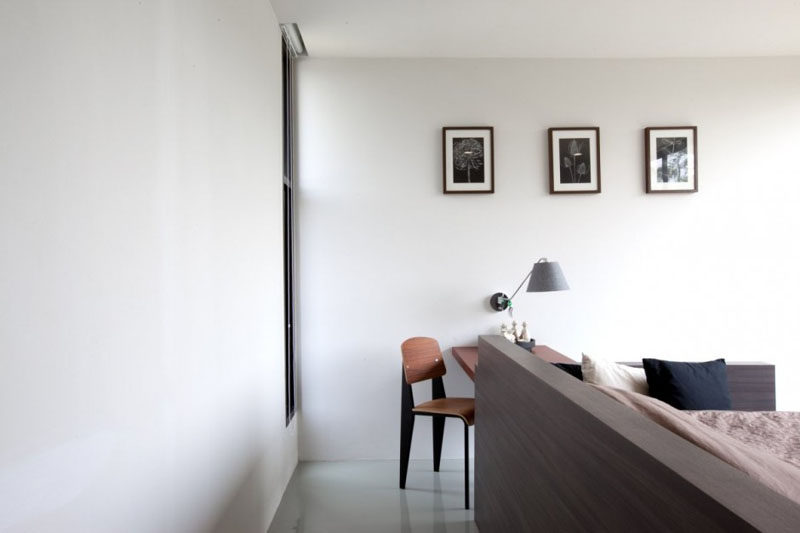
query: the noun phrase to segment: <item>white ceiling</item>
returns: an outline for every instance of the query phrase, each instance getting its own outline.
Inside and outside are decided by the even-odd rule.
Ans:
[[[800,55],[800,0],[477,0],[270,0],[281,22],[297,22],[311,57],[727,57]]]

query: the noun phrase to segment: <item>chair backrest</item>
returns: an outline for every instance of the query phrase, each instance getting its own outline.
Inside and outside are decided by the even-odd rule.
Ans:
[[[418,382],[443,376],[446,372],[446,370],[440,348],[438,343],[434,338],[420,337],[413,337],[404,341],[401,346],[404,373],[406,381],[409,385]]]

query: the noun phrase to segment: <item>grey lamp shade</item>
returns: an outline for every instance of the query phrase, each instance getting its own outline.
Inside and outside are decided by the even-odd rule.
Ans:
[[[553,291],[568,290],[569,287],[560,267],[558,262],[550,262],[542,260],[534,264],[527,288],[527,292],[546,292]]]

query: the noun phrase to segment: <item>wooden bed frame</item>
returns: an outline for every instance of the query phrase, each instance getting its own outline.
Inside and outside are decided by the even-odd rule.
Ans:
[[[498,336],[482,336],[479,340],[479,369],[476,373],[475,518],[481,533],[539,531],[665,531],[739,531],[796,532],[800,526],[800,506],[694,445],[531,354]]]

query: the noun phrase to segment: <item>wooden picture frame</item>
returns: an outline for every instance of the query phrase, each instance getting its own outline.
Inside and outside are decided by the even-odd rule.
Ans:
[[[443,162],[443,194],[494,193],[494,185],[493,127],[485,126],[475,126],[471,127],[442,127]]]
[[[645,141],[645,187],[647,193],[698,192],[697,126],[674,126],[672,127],[648,127],[644,129]]]
[[[597,193],[601,193],[600,140],[599,127],[560,127],[548,129],[548,142],[550,185],[550,194]]]

